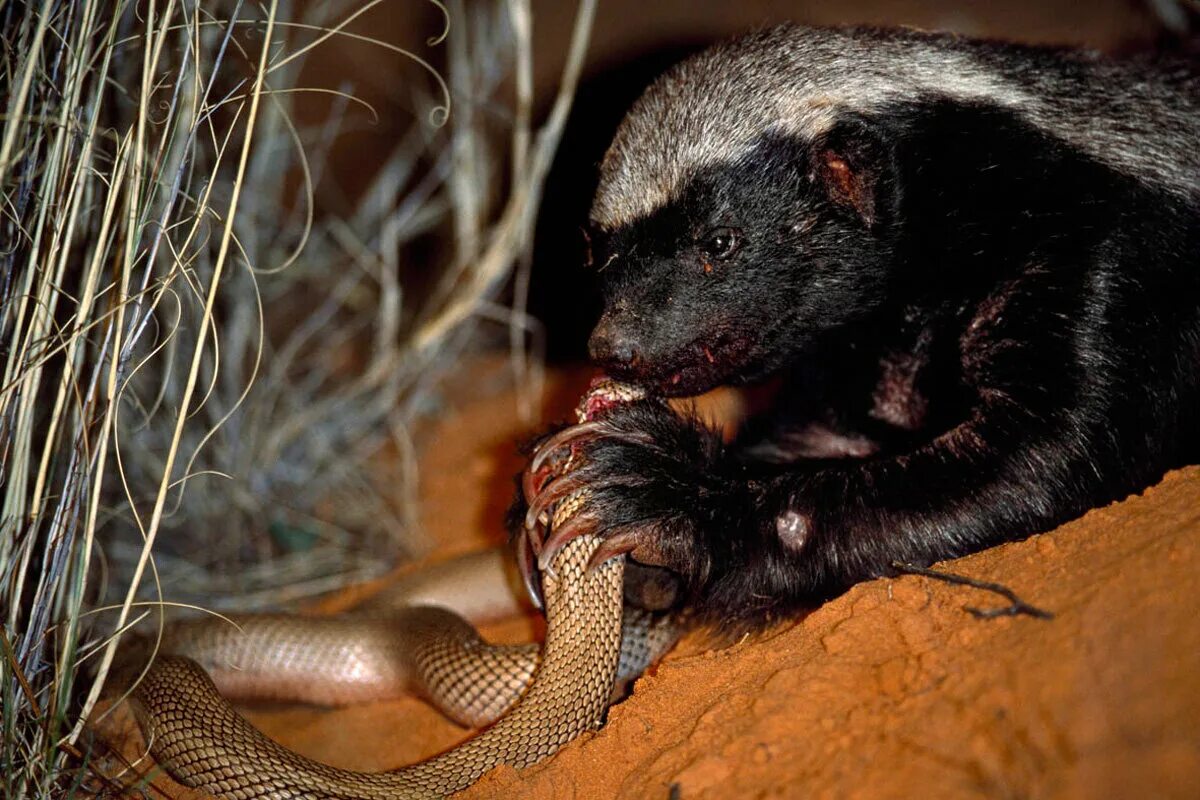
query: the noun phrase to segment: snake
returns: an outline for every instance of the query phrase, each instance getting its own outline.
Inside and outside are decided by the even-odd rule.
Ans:
[[[412,605],[387,616],[309,617],[280,614],[242,615],[226,621],[211,618],[178,622],[167,631],[151,664],[132,690],[131,704],[154,759],[182,784],[235,800],[401,800],[442,797],[467,787],[498,764],[521,768],[542,761],[584,731],[598,727],[620,682],[634,678],[674,643],[681,628],[677,616],[634,608],[625,604],[625,558],[620,556],[589,566],[602,540],[587,532],[564,545],[540,576],[547,627],[543,644],[495,645],[486,643],[471,624],[439,601],[437,577],[410,594],[419,598],[434,595],[433,604]],[[333,705],[369,700],[407,690],[426,698],[457,723],[484,729],[457,747],[419,763],[383,772],[362,772],[333,767],[295,753],[264,735],[236,711],[227,697],[304,700]],[[612,381],[595,382],[576,410],[580,426],[592,424],[612,405],[643,399],[640,391]],[[563,527],[587,500],[584,487],[542,509],[546,526]],[[560,475],[574,468],[575,450],[569,447],[553,467]],[[535,465],[566,440],[560,434],[535,451]],[[442,574],[451,595],[462,573],[451,568]],[[528,499],[531,484],[528,469],[524,484]],[[467,574],[479,564],[468,562]]]

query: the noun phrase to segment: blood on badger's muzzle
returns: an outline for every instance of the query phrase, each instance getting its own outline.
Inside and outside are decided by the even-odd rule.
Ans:
[[[635,316],[619,309],[606,311],[594,329],[589,340],[589,355],[608,374],[622,381],[653,388],[659,393],[669,396],[700,394],[726,382],[731,374],[748,371],[757,341],[752,334],[729,321],[705,315],[712,327],[704,328],[673,309],[666,308],[649,319]]]

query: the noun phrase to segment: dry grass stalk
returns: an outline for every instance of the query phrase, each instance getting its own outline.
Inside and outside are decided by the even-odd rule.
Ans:
[[[175,601],[247,608],[305,597],[385,569],[393,555],[422,549],[415,527],[411,427],[438,404],[437,382],[467,348],[479,323],[498,319],[513,330],[515,369],[523,382],[538,378],[524,347],[530,329],[519,285],[517,309],[498,308],[496,299],[526,254],[538,198],[573,94],[595,2],[582,2],[562,89],[548,121],[535,133],[531,120],[531,24],[527,1],[451,5],[448,61],[457,113],[449,114],[449,88],[421,56],[355,31],[355,21],[379,4],[202,3],[197,0],[149,0],[135,4],[0,2],[4,56],[0,63],[0,463],[0,609],[5,656],[0,659],[0,795],[16,798],[61,794],[79,786],[84,730],[124,630]],[[361,103],[342,87],[299,85],[307,56],[332,39],[406,54],[430,77],[407,77],[424,110],[347,214],[314,215],[313,187],[335,185],[327,157],[340,132],[358,124]],[[453,258],[429,297],[407,298],[400,278],[406,243],[444,229],[453,233]],[[294,120],[302,90],[334,95],[333,111],[320,124],[302,129]],[[510,104],[511,129],[499,131],[485,108]],[[510,196],[493,196],[504,164],[512,168]],[[515,67],[517,92],[508,100],[501,87]],[[386,463],[399,464],[384,484],[378,478]]]

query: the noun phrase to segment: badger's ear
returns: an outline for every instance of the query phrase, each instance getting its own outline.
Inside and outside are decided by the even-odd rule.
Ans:
[[[812,152],[812,173],[833,203],[856,213],[868,228],[873,228],[885,220],[894,201],[894,185],[892,145],[874,123],[860,117],[842,118],[828,131],[814,142]]]

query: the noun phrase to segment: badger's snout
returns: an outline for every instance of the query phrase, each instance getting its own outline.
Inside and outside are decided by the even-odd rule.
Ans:
[[[721,384],[729,375],[747,367],[746,360],[752,343],[750,338],[725,334],[686,336],[695,325],[682,325],[669,314],[650,316],[635,316],[619,308],[611,308],[600,318],[589,339],[589,353],[594,362],[614,378],[655,387],[657,391],[670,396],[698,394]],[[677,327],[683,328],[674,336]]]
[[[615,373],[620,373],[635,369],[643,361],[642,350],[637,337],[627,318],[623,320],[622,315],[606,313],[598,322],[589,339],[588,347],[591,358],[606,369]]]

